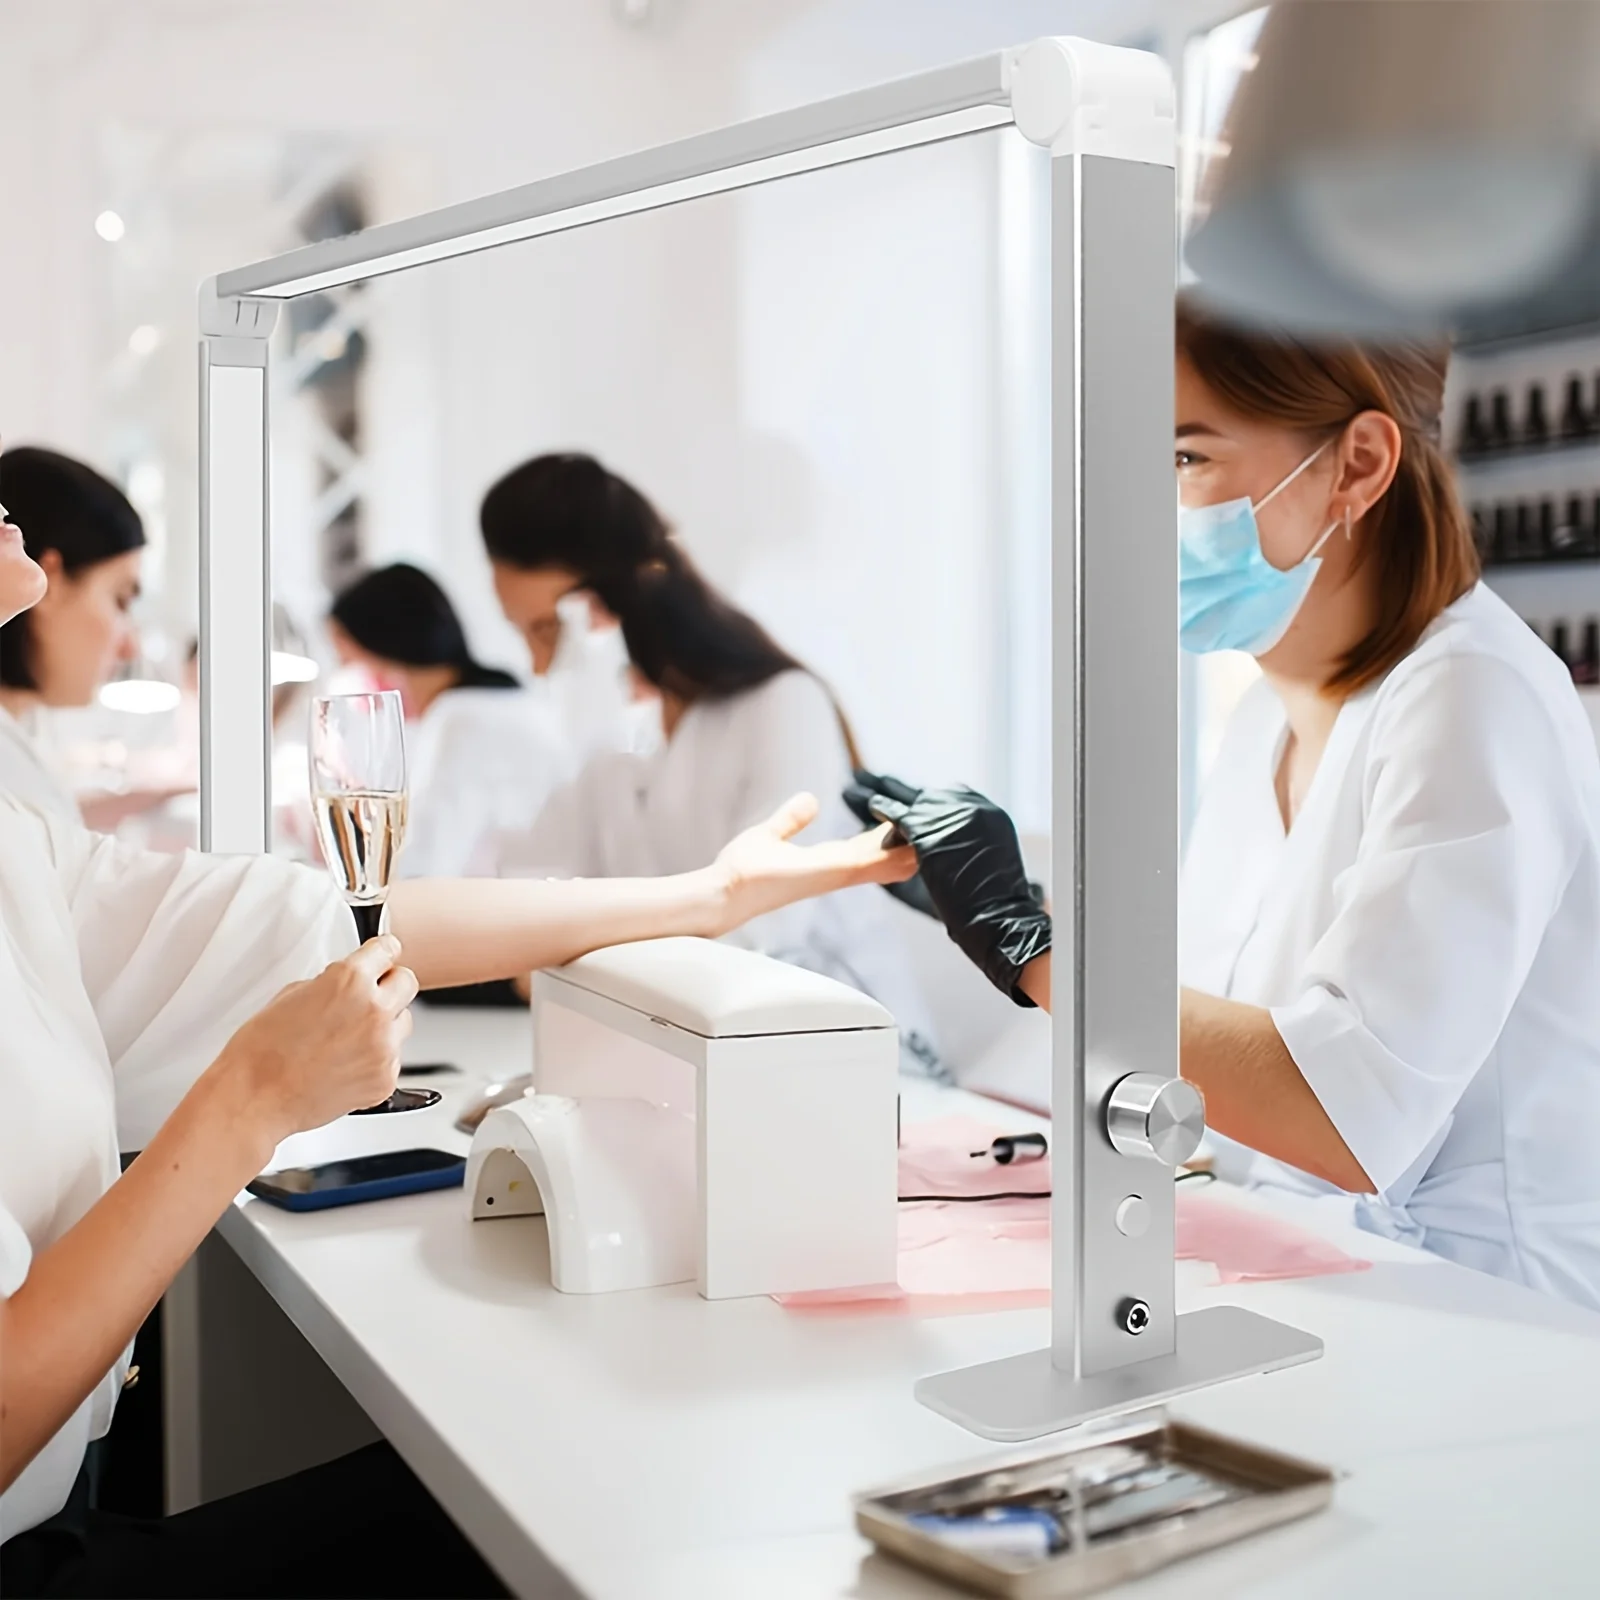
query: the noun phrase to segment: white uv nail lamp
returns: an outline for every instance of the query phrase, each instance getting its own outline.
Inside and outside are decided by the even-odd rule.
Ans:
[[[1234,1307],[1175,1315],[1173,1158],[1196,1137],[1198,1110],[1177,1079],[1178,670],[1171,470],[1175,264],[1174,95],[1167,68],[1153,55],[1069,38],[1050,39],[705,134],[238,268],[201,288],[201,520],[202,841],[208,850],[256,852],[267,849],[269,800],[268,339],[281,303],[301,295],[658,207],[1008,125],[1050,152],[1050,351],[1053,665],[1054,1109],[1059,1178],[1053,1202],[1054,1332],[1049,1350],[922,1380],[916,1392],[926,1404],[989,1438],[1021,1440],[1235,1377],[1307,1361],[1321,1353],[1317,1339]]]

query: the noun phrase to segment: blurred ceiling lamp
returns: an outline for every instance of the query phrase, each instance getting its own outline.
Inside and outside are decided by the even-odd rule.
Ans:
[[[318,676],[320,670],[316,661],[309,656],[274,648],[271,652],[271,679],[273,687],[314,681]]]
[[[125,235],[125,224],[121,216],[113,210],[107,209],[97,215],[94,224],[95,231],[102,240],[114,243],[120,241]]]
[[[1590,0],[1283,0],[1273,6],[1229,112],[1222,142],[1228,153],[1206,174],[1205,216],[1188,241],[1186,256],[1209,301],[1242,317],[1312,332],[1419,336],[1458,331],[1482,318],[1549,326],[1600,316],[1600,6]]]
[[[147,677],[119,676],[103,685],[99,694],[100,704],[111,711],[148,715],[170,712],[178,706],[181,696],[177,686],[164,680]]]

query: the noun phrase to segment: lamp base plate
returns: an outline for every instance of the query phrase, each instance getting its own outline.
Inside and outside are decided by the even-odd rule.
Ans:
[[[919,1402],[984,1438],[1008,1442],[1024,1441],[1098,1419],[1149,1408],[1216,1383],[1309,1362],[1323,1355],[1321,1339],[1236,1306],[1216,1306],[1181,1315],[1176,1320],[1176,1352],[1078,1379],[1054,1367],[1049,1348],[924,1378],[914,1386]]]

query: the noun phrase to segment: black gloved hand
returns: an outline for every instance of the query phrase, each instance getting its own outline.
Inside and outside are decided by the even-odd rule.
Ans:
[[[887,820],[876,815],[871,808],[873,801],[881,796],[908,805],[916,800],[918,792],[895,778],[877,775],[858,769],[854,776],[855,780],[843,793],[844,802],[865,827],[872,828]],[[882,885],[889,894],[914,910],[935,920],[942,920],[920,871],[907,881]],[[898,830],[893,843],[908,842]]]
[[[1024,967],[1051,948],[1052,921],[1024,868],[1015,827],[1007,813],[973,789],[916,790],[896,779],[859,771],[843,798],[859,818],[889,823],[915,848],[919,863],[918,882],[954,941],[1000,990],[1025,1007],[1033,1004],[1017,987]]]

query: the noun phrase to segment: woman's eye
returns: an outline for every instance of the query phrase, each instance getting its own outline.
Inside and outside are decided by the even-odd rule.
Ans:
[[[1192,451],[1178,450],[1175,454],[1175,462],[1177,469],[1181,470],[1198,464],[1204,461],[1204,457]]]

